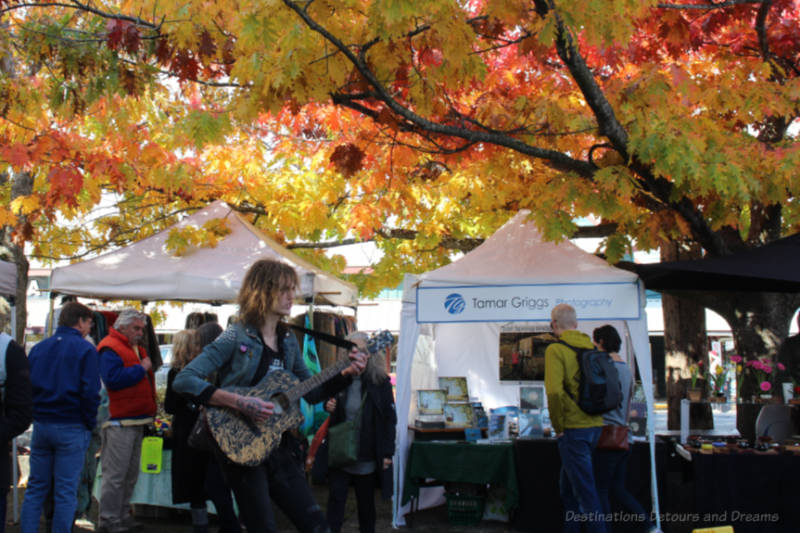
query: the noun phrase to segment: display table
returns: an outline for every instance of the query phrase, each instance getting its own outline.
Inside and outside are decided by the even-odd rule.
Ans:
[[[140,472],[131,499],[131,504],[136,504],[175,508],[176,509],[190,509],[190,505],[186,503],[182,504],[172,504],[171,462],[172,450],[165,448],[162,452],[162,468],[160,473],[154,474]],[[93,495],[96,500],[100,500],[102,481],[102,466],[98,460],[97,473],[93,488]],[[213,503],[209,501],[207,510],[211,513],[216,513]]]
[[[749,452],[732,454],[710,454],[692,453],[695,513],[699,520],[699,527],[709,527],[719,524],[731,524],[737,533],[795,532],[800,529],[800,506],[797,501],[800,488],[800,455]],[[718,520],[704,520],[715,515]]]
[[[481,444],[454,441],[450,442],[426,442],[414,441],[409,448],[402,502],[404,504],[419,496],[419,490],[427,478],[445,482],[458,482],[499,485],[506,488],[506,506],[509,511],[516,509],[518,504],[518,494],[517,475],[512,443]]]
[[[408,429],[414,433],[414,441],[430,441],[452,440],[465,441],[465,432],[464,428],[443,427],[444,428],[419,428],[413,425],[408,425]],[[486,438],[487,428],[480,428],[482,436]]]
[[[542,439],[518,439],[514,441],[514,451],[519,489],[519,500],[525,502],[516,512],[513,523],[514,529],[518,531],[561,531],[563,527],[564,512],[561,502],[559,487],[559,478],[561,463],[555,438],[544,438]],[[649,444],[645,442],[634,442],[629,460],[627,487],[646,510],[650,511],[650,459]],[[666,445],[660,442],[657,446],[656,458],[657,470],[662,477],[658,480],[663,504],[665,481],[663,462],[665,458]],[[636,524],[616,524],[614,531],[637,531]]]

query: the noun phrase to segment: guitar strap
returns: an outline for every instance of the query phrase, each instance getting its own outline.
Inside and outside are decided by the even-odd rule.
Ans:
[[[293,324],[286,324],[291,328],[312,336],[320,340],[342,348],[351,349],[357,346],[355,343],[329,334]]]

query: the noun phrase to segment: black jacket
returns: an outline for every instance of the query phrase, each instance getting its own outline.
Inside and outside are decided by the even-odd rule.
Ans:
[[[380,475],[376,481],[380,484],[383,498],[390,498],[393,492],[392,467],[383,470],[383,459],[393,457],[395,450],[395,441],[397,417],[391,383],[388,377],[378,384],[367,382],[362,375],[362,395],[366,387],[367,397],[363,407],[360,434],[359,458],[363,460],[376,460],[376,470]],[[331,415],[331,427],[345,421],[346,394],[350,389],[348,388],[336,395],[337,405],[335,410]],[[323,446],[315,459],[320,460],[320,454],[324,455],[325,468],[327,465],[327,446]]]
[[[32,424],[32,397],[30,375],[27,357],[23,349],[13,340],[8,347],[6,357],[6,374],[5,399],[0,409],[0,455],[3,459],[0,463],[0,478],[4,491],[10,486],[11,463],[10,458],[10,440],[23,432]]]

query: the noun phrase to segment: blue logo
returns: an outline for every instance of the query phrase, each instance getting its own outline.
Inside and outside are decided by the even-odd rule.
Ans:
[[[466,306],[466,302],[460,294],[456,293],[452,293],[446,297],[444,305],[445,305],[445,308],[449,314],[459,314],[463,312]]]

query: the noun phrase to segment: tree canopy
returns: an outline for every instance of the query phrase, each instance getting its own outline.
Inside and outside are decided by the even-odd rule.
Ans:
[[[646,250],[667,241],[692,241],[716,256],[765,243],[800,228],[798,205],[800,146],[791,132],[800,110],[800,2],[796,0],[592,0],[335,0],[187,0],[179,3],[150,0],[32,2],[0,0],[2,71],[0,85],[0,169],[33,176],[33,189],[0,205],[0,223],[14,228],[17,242],[31,241],[34,255],[46,258],[90,252],[165,227],[179,212],[222,197],[286,243],[374,239],[385,254],[372,278],[362,280],[368,292],[398,282],[403,272],[424,270],[447,260],[449,251],[489,234],[518,209],[527,207],[546,236],[555,240],[576,233],[575,219],[592,215],[605,224],[604,252],[614,262],[633,245]],[[79,228],[59,223],[97,207],[106,192],[115,194],[116,208]]]

